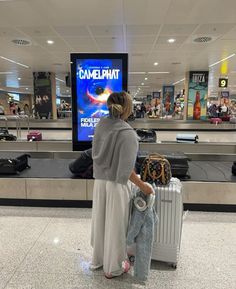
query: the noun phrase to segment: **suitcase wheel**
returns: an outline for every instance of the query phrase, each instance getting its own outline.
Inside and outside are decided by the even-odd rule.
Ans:
[[[177,269],[177,263],[172,263],[171,266],[173,269]]]

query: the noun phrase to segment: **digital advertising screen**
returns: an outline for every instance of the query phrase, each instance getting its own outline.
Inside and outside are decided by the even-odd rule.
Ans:
[[[73,150],[83,150],[91,147],[91,143],[93,138],[95,128],[101,117],[106,117],[108,114],[108,109],[106,103],[109,95],[113,92],[127,91],[127,79],[128,71],[127,66],[128,54],[71,54],[71,68],[72,90],[72,100],[73,104],[72,108],[73,114]]]

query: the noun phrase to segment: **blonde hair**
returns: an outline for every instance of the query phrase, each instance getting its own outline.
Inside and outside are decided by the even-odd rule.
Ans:
[[[128,118],[132,112],[132,98],[128,93],[124,92],[114,92],[108,97],[107,104],[109,111],[110,116],[113,118],[120,118],[124,120],[128,119]]]

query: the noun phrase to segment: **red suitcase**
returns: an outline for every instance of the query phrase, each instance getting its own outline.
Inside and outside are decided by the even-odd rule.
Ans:
[[[218,118],[211,118],[210,121],[210,123],[215,124],[221,124],[222,123],[222,119]]]
[[[30,141],[42,141],[42,133],[38,131],[34,131],[30,132],[27,136],[27,140]]]
[[[221,117],[222,121],[230,121],[230,116],[223,116]]]

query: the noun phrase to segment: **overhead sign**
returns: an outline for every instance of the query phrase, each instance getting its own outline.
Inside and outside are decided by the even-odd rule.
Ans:
[[[219,87],[222,88],[227,88],[228,84],[228,79],[226,78],[220,78],[219,81]]]

